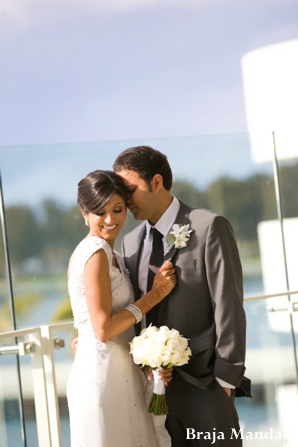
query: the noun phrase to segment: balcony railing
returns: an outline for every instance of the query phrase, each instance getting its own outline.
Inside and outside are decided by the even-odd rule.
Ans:
[[[30,328],[0,333],[0,340],[15,338],[25,340],[13,346],[0,346],[0,355],[16,354],[21,356],[26,355],[31,355],[31,365],[33,384],[34,399],[37,429],[39,447],[62,447],[61,439],[59,410],[54,358],[54,350],[64,347],[64,340],[53,336],[53,331],[59,329],[71,328],[73,324],[69,322]]]
[[[38,440],[38,445],[42,447],[62,447],[60,425],[57,385],[55,370],[54,350],[63,348],[65,345],[63,338],[53,336],[53,334],[66,329],[70,329],[74,324],[71,322],[60,323],[0,333],[0,355],[8,355],[12,354],[21,356],[28,355],[31,357],[31,368],[33,384],[33,393],[35,409]],[[287,311],[291,313],[298,311],[298,303],[291,301],[290,297],[298,294],[298,291],[288,291],[286,292],[268,295],[257,295],[245,297],[245,302],[247,302],[285,296],[289,299],[287,307],[280,308],[272,306],[267,308],[268,311]],[[15,338],[18,342],[12,345],[5,345],[5,341]],[[63,386],[66,386],[65,379]]]

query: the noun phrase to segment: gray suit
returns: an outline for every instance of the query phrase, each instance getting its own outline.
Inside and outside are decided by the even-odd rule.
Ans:
[[[213,378],[217,377],[238,387],[243,377],[244,371],[246,322],[243,304],[242,270],[235,238],[231,225],[225,218],[207,210],[191,208],[180,201],[180,207],[175,223],[188,224],[192,231],[187,247],[180,249],[173,248],[164,258],[172,260],[176,271],[177,283],[170,295],[158,305],[158,323],[176,329],[184,336],[190,339],[189,343],[193,353],[189,364],[174,370],[173,379],[167,390],[167,399],[170,411],[168,428],[173,440],[173,446],[183,447],[185,440],[185,428],[191,427],[201,431],[218,430],[222,427],[237,428],[238,418],[233,403],[233,398],[229,398]],[[139,296],[138,277],[138,266],[145,230],[145,222],[123,238],[123,253],[137,297]],[[208,411],[214,415],[206,426],[201,424],[202,413]],[[183,405],[188,407],[182,410],[182,415],[178,414],[182,404],[179,394],[187,395],[189,391],[189,398]],[[202,440],[196,441],[187,440],[185,445],[210,445],[209,441]],[[242,445],[227,439],[227,444],[222,440],[217,442],[220,447]],[[179,422],[184,426],[184,434],[180,433],[180,440],[174,441],[179,435],[174,428]],[[199,401],[209,399],[209,395],[211,400],[210,407],[200,407]],[[193,420],[191,413],[187,416],[188,410],[195,414],[197,420]],[[194,407],[190,404],[189,399],[195,400]],[[175,423],[170,421],[171,417],[177,417]],[[230,418],[222,413],[233,413]]]

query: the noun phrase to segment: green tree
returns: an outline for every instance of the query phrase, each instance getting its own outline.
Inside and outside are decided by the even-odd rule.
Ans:
[[[88,229],[85,224],[83,218],[79,209],[78,205],[74,205],[64,211],[62,218],[61,225],[61,231],[63,235],[63,243],[68,251],[71,253],[79,242],[87,235]]]
[[[275,189],[273,177],[265,174],[257,174],[248,178],[245,182],[248,188],[251,192],[251,199],[253,199],[255,203],[257,211],[256,218],[256,222],[267,220],[276,219],[277,215],[276,198],[275,193]]]
[[[51,199],[47,199],[42,202],[41,209],[40,230],[42,241],[43,250],[42,255],[47,264],[48,268],[53,271],[61,271],[61,268],[65,269],[67,265],[70,256],[75,247],[86,234],[84,231],[83,221],[80,217],[80,213],[77,207],[66,208],[55,200]]]
[[[280,166],[280,177],[281,197],[284,217],[298,217],[298,193],[297,195],[298,187],[298,163],[289,163],[291,164]]]
[[[211,184],[207,191],[209,200],[210,208],[216,212],[223,215],[229,219],[233,226],[237,238],[244,240],[255,240],[257,237],[257,224],[266,218],[273,215],[273,206],[274,188],[268,186],[268,182],[272,180],[263,175],[255,175],[246,180],[237,180],[227,177],[222,177]]]
[[[27,258],[38,256],[40,255],[41,246],[39,225],[36,217],[32,210],[28,206],[22,205],[17,205],[13,206],[6,207],[6,219],[8,238],[11,262],[16,263],[24,260]]]
[[[193,207],[205,208],[209,208],[209,204],[208,199],[206,192],[203,192],[196,187],[188,181],[182,180],[177,180],[173,182],[172,193],[179,199],[184,202]]]

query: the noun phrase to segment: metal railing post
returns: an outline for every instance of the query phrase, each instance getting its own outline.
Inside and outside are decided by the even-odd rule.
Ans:
[[[47,393],[47,399],[51,432],[52,445],[56,447],[61,447],[61,438],[60,421],[59,406],[58,401],[56,379],[55,373],[54,354],[54,340],[52,337],[52,331],[50,326],[41,326],[42,345],[43,349],[44,368],[46,381]]]
[[[43,355],[45,350],[44,343],[40,329],[41,328],[36,328],[39,330],[28,334],[27,339],[35,344],[35,352],[31,355],[32,375],[33,381],[34,399],[36,419],[37,426],[38,442],[40,447],[56,447],[56,445],[52,443],[51,436],[51,431],[49,410],[48,401],[45,368]]]

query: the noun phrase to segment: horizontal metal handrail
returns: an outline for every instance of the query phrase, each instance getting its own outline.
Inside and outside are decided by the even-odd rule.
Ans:
[[[288,301],[287,306],[277,306],[269,305],[267,306],[267,310],[270,312],[290,312],[290,313],[298,311],[298,302],[296,302]]]
[[[19,354],[20,350],[20,349],[19,345],[14,345],[12,346],[4,346],[0,347],[0,355],[6,355]]]
[[[0,349],[0,355],[6,355],[17,354],[22,356],[28,354],[35,352],[35,344],[30,342],[19,342],[21,343],[10,346],[1,346]]]
[[[4,338],[21,337],[25,335],[27,335],[35,333],[40,333],[40,327],[30,327],[32,328],[27,328],[9,331],[1,333],[0,334],[0,338]],[[65,329],[73,327],[73,323],[72,321],[68,321],[66,322],[57,323],[46,325],[52,330],[61,329]]]
[[[28,335],[36,333],[40,333],[40,327],[30,327],[32,328],[27,328],[9,331],[1,333],[0,332],[0,337],[3,338],[21,337],[25,335]]]
[[[244,297],[244,301],[249,301],[264,300],[264,299],[280,297],[285,296],[290,296],[296,294],[298,294],[298,291],[285,291],[287,292],[283,292],[272,294],[274,293],[269,294],[257,295],[249,295]]]

